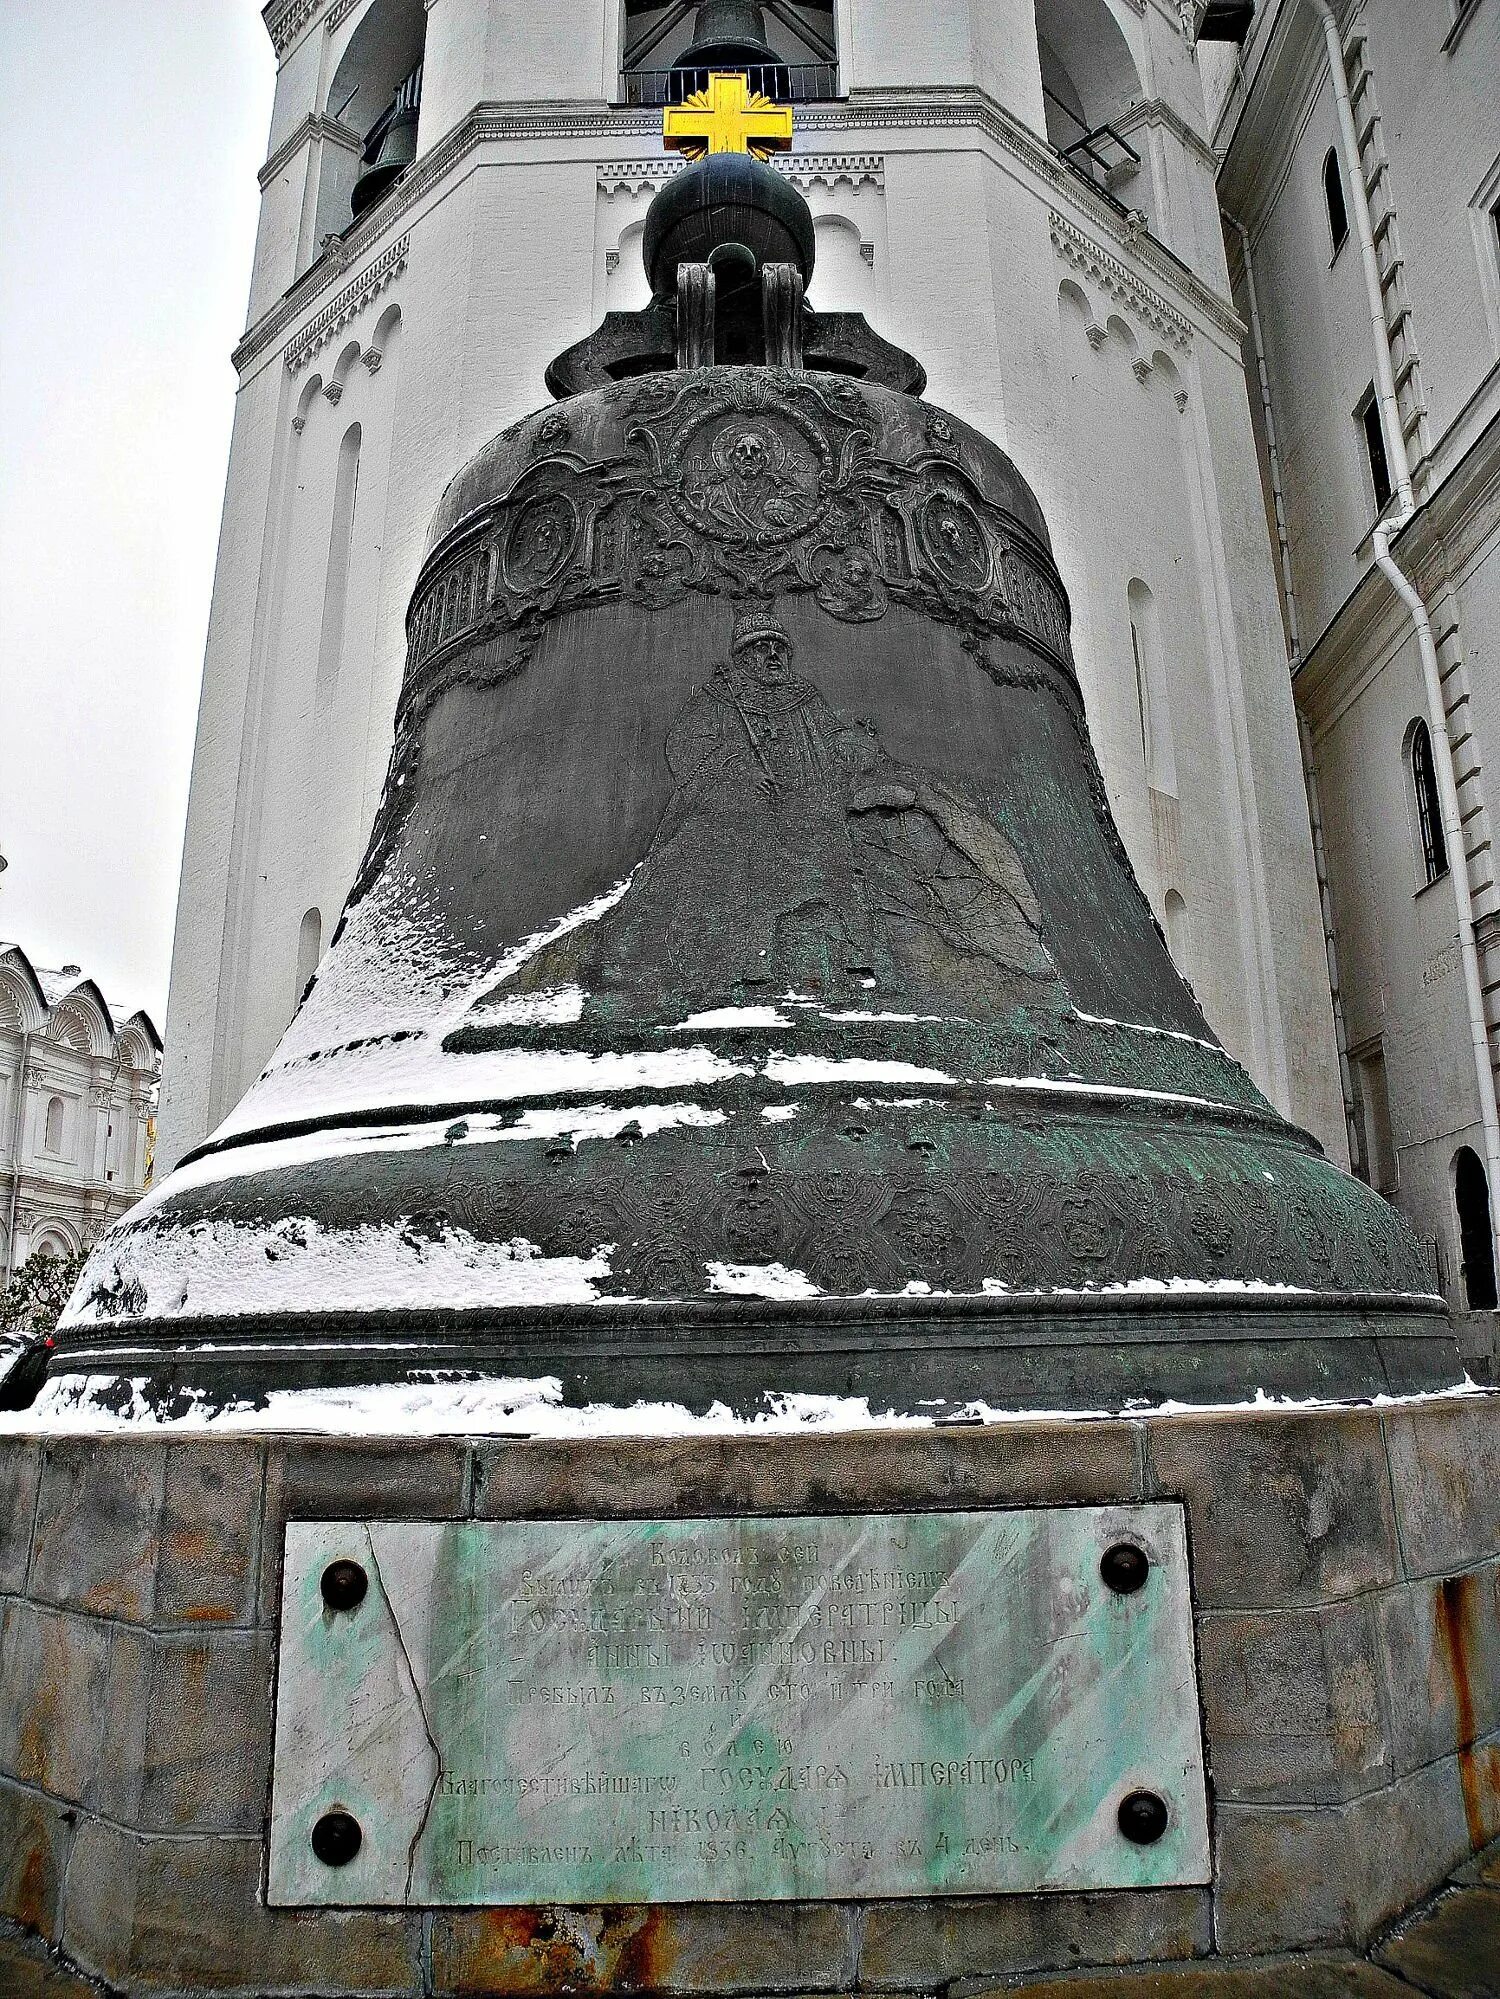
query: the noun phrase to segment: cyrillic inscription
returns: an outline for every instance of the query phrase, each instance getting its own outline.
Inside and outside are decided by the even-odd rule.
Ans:
[[[270,1871],[271,1899],[280,1904],[573,1904],[914,1895],[1162,1885],[1207,1880],[1207,1831],[1182,1510],[1166,1505],[954,1514],[600,1523],[308,1523],[288,1527]],[[314,1854],[312,1828],[330,1812],[352,1814],[364,1835],[354,1860],[332,1868]],[[1150,1557],[1145,1586],[1122,1595],[1100,1577],[1102,1555],[1124,1539]],[[371,1586],[353,1611],[330,1611],[319,1584],[333,1561],[360,1562]],[[1165,1802],[1166,1831],[1145,1845],[1122,1832],[1121,1802],[1143,1790]]]

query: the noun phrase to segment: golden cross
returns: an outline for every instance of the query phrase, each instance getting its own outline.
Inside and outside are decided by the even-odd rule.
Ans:
[[[791,150],[794,118],[790,107],[778,106],[767,97],[751,91],[746,74],[714,71],[710,74],[708,90],[688,96],[681,106],[668,106],[664,112],[663,131],[665,146],[696,160],[712,153],[748,153],[765,160],[773,152]]]

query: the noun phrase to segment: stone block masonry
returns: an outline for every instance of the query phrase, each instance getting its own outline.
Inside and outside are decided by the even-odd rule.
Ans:
[[[133,1994],[372,1995],[422,1999],[576,1991],[680,1994],[950,1993],[1090,1966],[1182,1965],[1159,1989],[1186,1994],[1223,1959],[1366,1948],[1500,1831],[1500,1397],[1470,1396],[1407,1405],[773,1437],[541,1442],[489,1439],[395,1442],[229,1434],[184,1440],[167,1432],[0,1443],[0,1914],[61,1947],[83,1971]],[[1133,1894],[984,1897],[901,1903],[310,1913],[267,1909],[264,1874],[282,1537],[287,1520],[666,1518],[1088,1504],[1159,1499],[1187,1504],[1214,1845],[1214,1887]],[[1392,1942],[1387,1971],[1328,1991],[1380,1993],[1467,1923],[1441,1904],[1429,1929]]]

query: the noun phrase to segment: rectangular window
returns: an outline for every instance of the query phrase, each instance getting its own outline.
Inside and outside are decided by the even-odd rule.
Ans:
[[[1384,511],[1392,496],[1392,486],[1379,403],[1372,384],[1355,412],[1355,419],[1362,433],[1377,513]]]

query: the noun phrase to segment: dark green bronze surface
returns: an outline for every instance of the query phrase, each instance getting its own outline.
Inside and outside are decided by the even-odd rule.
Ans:
[[[114,1356],[167,1385],[214,1374],[243,1383],[375,1376],[423,1364],[560,1374],[570,1395],[757,1403],[766,1389],[868,1394],[882,1407],[1115,1405],[1134,1395],[1369,1394],[1452,1383],[1462,1371],[1422,1253],[1401,1217],[1280,1119],[1216,1041],[1169,956],[1114,829],[1071,660],[1068,606],[1037,502],[1007,457],[956,420],[905,395],[830,375],[729,366],[645,377],[529,417],[484,450],[448,490],[415,591],[392,767],[368,853],[331,953],[267,1072],[209,1147],[100,1248],[61,1338],[56,1367],[100,1369]]]

